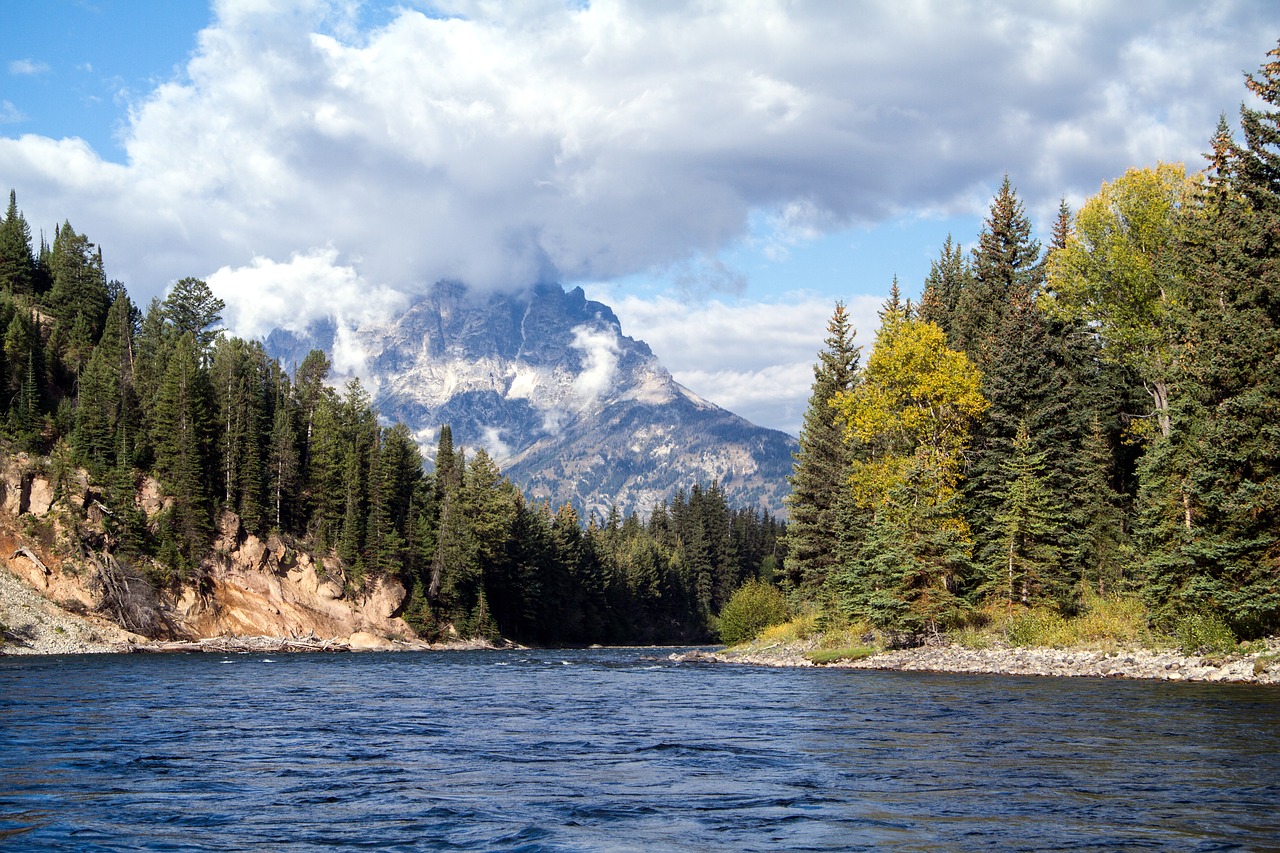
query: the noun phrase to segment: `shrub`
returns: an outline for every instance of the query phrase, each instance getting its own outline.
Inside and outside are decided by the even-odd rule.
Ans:
[[[788,608],[779,588],[754,580],[750,580],[735,592],[721,610],[717,623],[717,631],[722,642],[728,645],[734,645],[751,639],[767,627],[785,621],[788,617]]]
[[[1210,613],[1183,616],[1174,626],[1174,635],[1180,650],[1187,655],[1231,653],[1237,650],[1237,640],[1230,628],[1220,616]]]
[[[817,632],[815,616],[811,613],[796,616],[787,621],[767,627],[758,634],[758,638],[761,642],[772,643],[787,643],[807,640]]]
[[[835,649],[817,650],[807,653],[805,657],[815,664],[821,665],[845,660],[856,661],[872,656],[879,651],[875,647],[863,646],[854,646]]]

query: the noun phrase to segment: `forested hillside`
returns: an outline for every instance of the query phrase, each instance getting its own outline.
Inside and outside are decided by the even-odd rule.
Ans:
[[[200,279],[185,278],[141,312],[120,282],[107,280],[102,251],[66,221],[36,247],[13,191],[0,232],[0,377],[3,451],[44,455],[56,488],[87,467],[104,512],[102,532],[83,522],[85,509],[67,503],[77,554],[98,553],[159,592],[201,584],[220,513],[232,512],[255,535],[279,534],[294,547],[339,557],[350,596],[381,576],[393,576],[410,591],[402,614],[424,637],[500,635],[535,642],[630,642],[707,639],[715,615],[739,585],[779,565],[781,525],[764,512],[731,509],[717,484],[675,495],[643,521],[614,512],[604,523],[584,526],[571,508],[529,504],[483,451],[454,447],[448,426],[441,430],[433,474],[425,474],[422,454],[406,426],[381,424],[365,390],[353,379],[340,393],[329,385],[329,364],[323,352],[313,350],[291,374],[254,342],[228,336],[219,329],[223,304]],[[168,498],[164,512],[150,520],[139,507],[139,486],[146,475],[159,479]]]
[[[1007,177],[969,254],[948,239],[915,302],[903,300],[896,281],[865,365],[843,306],[837,305],[819,361],[794,476],[785,582],[798,599],[819,602],[824,614],[917,634],[979,622],[990,608],[1040,607],[1068,616],[1109,595],[1140,595],[1153,624],[1168,629],[1192,618],[1245,639],[1280,630],[1280,111],[1280,54],[1245,81],[1264,108],[1241,107],[1238,135],[1224,118],[1211,138],[1207,169],[1189,176],[1180,164],[1135,168],[1107,183],[1074,214],[1065,204],[1043,250]]]

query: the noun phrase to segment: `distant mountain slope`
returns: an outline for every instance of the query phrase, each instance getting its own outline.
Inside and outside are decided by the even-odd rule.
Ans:
[[[674,381],[646,344],[623,335],[619,320],[608,306],[586,299],[580,287],[568,292],[556,285],[542,285],[520,293],[475,294],[458,284],[441,283],[391,323],[356,329],[354,339],[367,355],[366,375],[383,415],[401,420],[424,435],[450,423],[456,444],[486,447],[507,474],[533,498],[571,503],[581,510],[606,515],[611,505],[644,513],[678,489],[718,479],[732,505],[760,507],[780,515],[796,440],[780,431],[761,428],[702,399]],[[332,351],[335,329],[317,326],[305,339],[279,330],[266,341],[269,350],[287,364],[298,363],[312,345]]]

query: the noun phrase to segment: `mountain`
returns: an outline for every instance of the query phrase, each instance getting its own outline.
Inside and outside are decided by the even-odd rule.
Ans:
[[[442,424],[450,424],[456,445],[485,448],[530,498],[565,503],[605,518],[614,503],[624,513],[646,513],[677,490],[718,481],[730,505],[765,509],[781,515],[796,440],[779,431],[759,427],[705,400],[677,383],[645,343],[623,335],[618,318],[607,305],[586,299],[582,290],[544,284],[519,293],[475,293],[456,283],[439,283],[401,315],[386,324],[363,326],[341,336],[333,324],[315,326],[305,336],[277,330],[267,339],[267,349],[286,364],[299,364],[310,347],[362,349],[366,362],[360,376],[375,392],[375,403],[385,417],[403,421],[428,442]]]

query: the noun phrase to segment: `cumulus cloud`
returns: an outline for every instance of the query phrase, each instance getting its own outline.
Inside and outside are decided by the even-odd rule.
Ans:
[[[0,170],[19,190],[31,221],[55,222],[68,215],[108,249],[113,271],[145,296],[178,277],[290,258],[329,246],[366,281],[408,290],[447,277],[482,287],[525,285],[539,279],[601,279],[708,257],[744,232],[753,213],[771,210],[778,220],[775,253],[817,231],[922,210],[981,210],[1004,171],[1011,173],[1032,210],[1090,192],[1131,164],[1198,158],[1220,112],[1240,102],[1242,69],[1257,67],[1273,37],[1272,8],[1262,0],[1201,4],[841,3],[762,1],[745,10],[739,2],[447,3],[442,17],[399,6],[380,28],[360,31],[355,3],[332,0],[221,0],[182,76],[158,87],[133,107],[123,138],[128,161],[112,165],[81,145],[32,137],[0,140]],[[742,284],[710,263],[690,268],[692,290],[735,294]]]
[[[227,303],[226,324],[233,333],[248,338],[262,337],[276,327],[297,333],[305,332],[313,322],[333,317],[345,326],[384,321],[405,304],[404,294],[391,288],[366,281],[352,264],[339,262],[339,252],[332,247],[292,253],[288,261],[280,262],[255,255],[247,265],[238,267],[223,266],[207,277],[210,289]]]
[[[668,296],[646,299],[630,295],[616,305],[627,335],[646,341],[676,380],[701,396],[760,425],[798,434],[813,381],[812,369],[826,337],[826,326],[836,305],[831,299],[796,293],[785,303],[728,302],[715,299],[692,307]],[[858,297],[848,300],[846,306],[859,343],[868,353],[878,322],[879,298]]]

